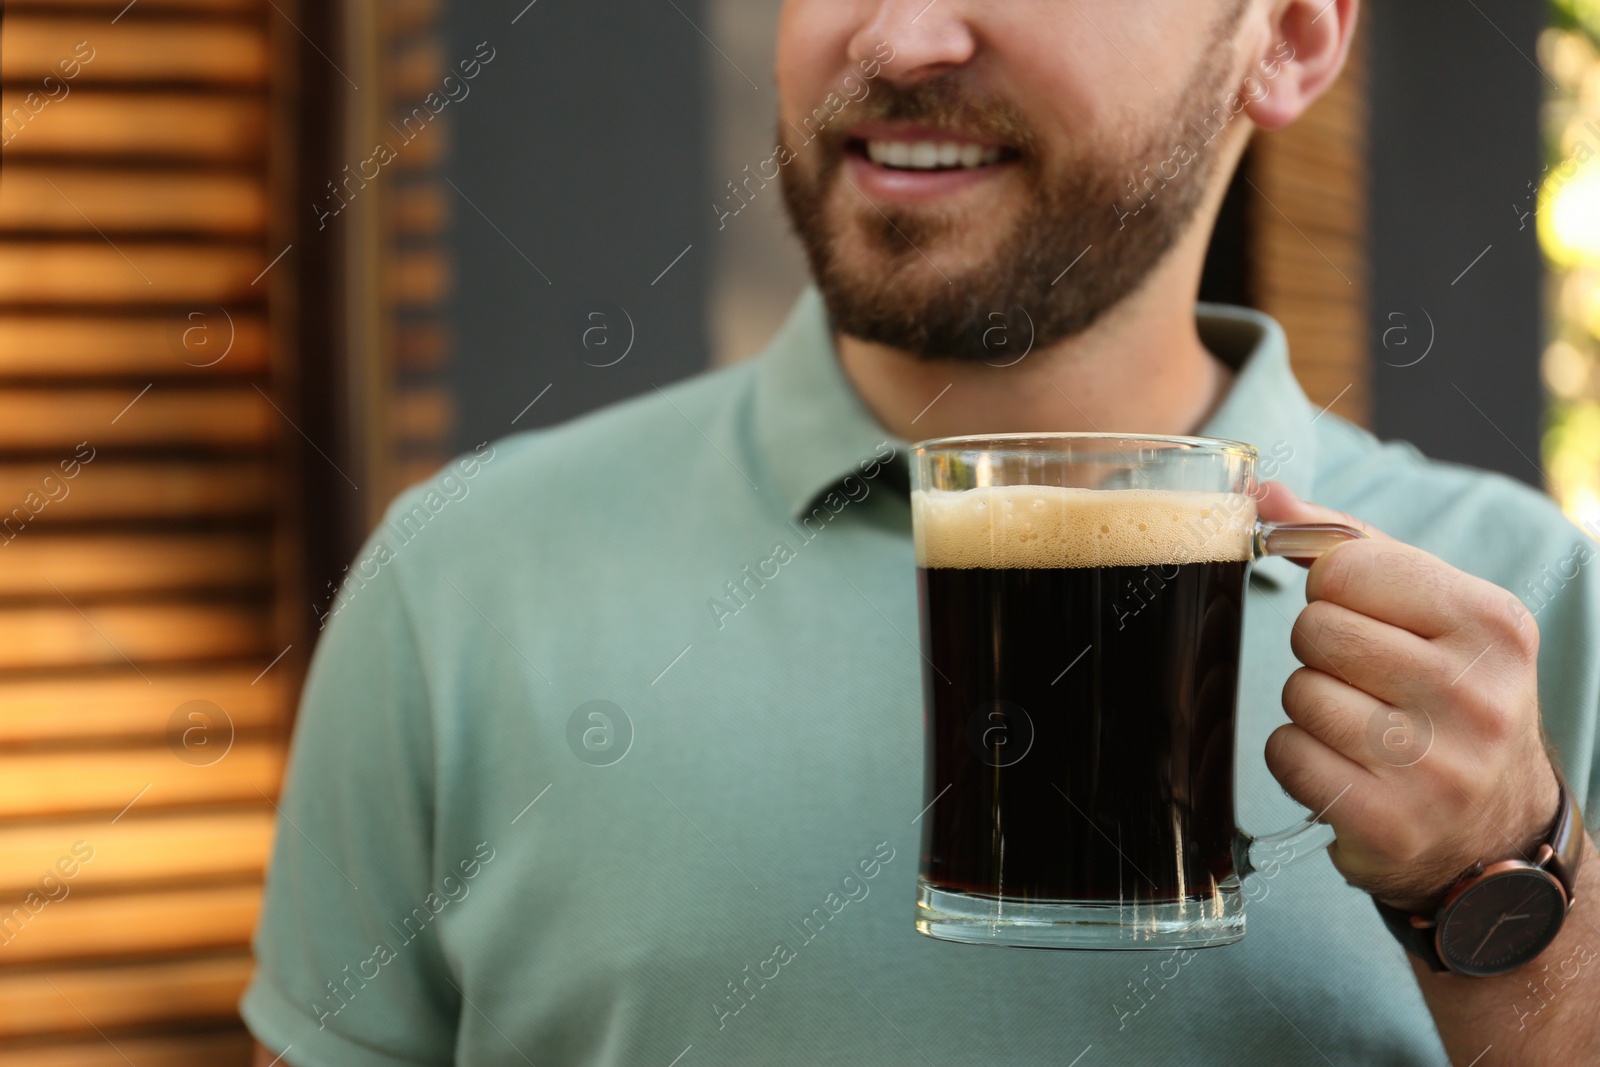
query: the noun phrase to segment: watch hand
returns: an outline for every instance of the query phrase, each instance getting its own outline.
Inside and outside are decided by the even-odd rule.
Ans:
[[[1479,944],[1474,950],[1471,955],[1473,959],[1476,959],[1488,942],[1506,920],[1503,916],[1495,922]]]
[[[1501,921],[1504,922],[1522,919],[1526,919],[1532,917],[1528,914],[1519,914],[1515,915],[1504,915]]]

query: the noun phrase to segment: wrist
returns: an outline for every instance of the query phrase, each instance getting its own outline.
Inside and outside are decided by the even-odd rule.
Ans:
[[[1557,779],[1557,815],[1538,841],[1516,857],[1478,865],[1451,885],[1439,904],[1421,904],[1418,896],[1397,896],[1404,904],[1399,909],[1374,896],[1381,918],[1402,944],[1431,970],[1475,977],[1492,977],[1507,974],[1531,962],[1559,935],[1574,898],[1579,867],[1587,846],[1580,809],[1567,787]]]
[[[1506,786],[1505,795],[1521,797],[1524,801],[1515,808],[1494,815],[1479,809],[1475,833],[1440,858],[1416,866],[1402,879],[1374,889],[1370,894],[1382,904],[1413,914],[1431,915],[1436,913],[1452,890],[1479,874],[1488,866],[1505,860],[1537,861],[1541,845],[1548,839],[1562,809],[1562,780],[1549,759],[1540,754],[1541,768],[1532,785]]]

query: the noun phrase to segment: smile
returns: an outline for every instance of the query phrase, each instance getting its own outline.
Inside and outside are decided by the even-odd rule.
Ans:
[[[891,140],[874,139],[863,142],[865,155],[875,164],[893,169],[925,171],[956,169],[969,169],[994,165],[1001,162],[1006,150],[999,146],[986,146],[973,143]]]
[[[903,124],[864,125],[851,130],[844,146],[848,171],[858,190],[877,203],[903,205],[946,203],[950,198],[971,195],[1012,172],[1022,155],[1016,148],[993,140],[935,126]]]

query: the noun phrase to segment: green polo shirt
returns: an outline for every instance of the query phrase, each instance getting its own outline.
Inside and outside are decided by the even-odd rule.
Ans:
[[[241,1008],[255,1035],[297,1067],[462,1063],[476,1065],[939,1064],[1440,1064],[1445,1056],[1399,945],[1321,854],[1252,886],[1243,942],[1187,954],[1031,951],[937,943],[912,930],[922,794],[921,666],[906,474],[907,444],[879,427],[839,369],[820,297],[809,291],[765,353],[568,423],[487,445],[397,499],[332,603],[302,701],[256,947],[260,966]],[[1257,444],[1263,474],[1520,594],[1538,614],[1543,714],[1570,781],[1591,809],[1600,670],[1600,589],[1586,536],[1542,496],[1503,477],[1430,461],[1312,406],[1293,379],[1281,328],[1256,312],[1202,306],[1204,340],[1240,372],[1228,398],[1200,433]],[[1303,816],[1264,767],[1263,744],[1284,718],[1279,691],[1293,669],[1289,625],[1305,602],[1300,568],[1272,559],[1254,568],[1247,602],[1236,778],[1244,828],[1274,831]],[[1506,1013],[1538,1010],[1532,995]]]

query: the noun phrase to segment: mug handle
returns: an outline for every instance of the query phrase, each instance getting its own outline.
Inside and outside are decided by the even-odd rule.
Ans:
[[[1250,875],[1288,865],[1298,860],[1325,850],[1335,837],[1331,827],[1321,822],[1320,815],[1305,818],[1294,826],[1276,833],[1257,836],[1240,831],[1235,842],[1235,870],[1241,882]],[[1257,520],[1252,538],[1253,557],[1281,556],[1300,561],[1313,561],[1347,541],[1368,539],[1370,535],[1352,527],[1334,524],[1265,523]]]
[[[1315,560],[1339,545],[1352,540],[1370,539],[1368,534],[1353,527],[1335,524],[1312,524],[1268,523],[1257,520],[1252,538],[1253,561],[1269,556],[1281,556],[1296,560]]]

